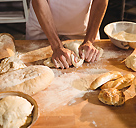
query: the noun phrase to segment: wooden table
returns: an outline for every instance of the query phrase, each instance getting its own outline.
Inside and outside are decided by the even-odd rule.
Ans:
[[[126,58],[126,57],[132,53],[133,49],[125,50],[119,48],[115,46],[108,40],[104,40],[96,41],[94,44],[104,49],[104,53],[102,57],[98,62],[90,63],[84,63],[83,66],[78,68],[72,67],[68,69],[53,69],[55,76],[54,80],[47,89],[40,92],[32,97],[37,101],[39,108],[40,115],[37,121],[33,126],[33,128],[136,128],[136,103],[135,90],[133,84],[129,89],[125,91],[126,101],[124,105],[119,107],[109,106],[102,103],[98,100],[98,96],[99,90],[93,91],[87,91],[86,89],[90,84],[99,74],[113,70],[119,71],[124,75],[131,72],[136,76],[136,72],[132,71],[133,70],[127,68],[124,63],[120,62]],[[34,41],[16,40],[16,50],[20,53],[24,53],[21,56],[22,60],[28,65],[37,64],[43,64],[43,60],[47,57],[51,56],[52,52],[47,44],[45,44],[45,40],[38,41]],[[80,86],[81,88],[77,87]]]

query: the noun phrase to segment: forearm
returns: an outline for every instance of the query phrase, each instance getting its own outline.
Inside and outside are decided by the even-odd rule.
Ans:
[[[32,4],[36,15],[38,20],[41,27],[48,39],[53,51],[58,48],[61,47],[59,48],[63,47],[63,46],[58,36],[57,32],[53,19],[50,9],[50,8],[47,1],[45,0],[32,0]]]
[[[92,7],[90,11],[89,23],[88,24],[86,35],[85,40],[84,38],[84,43],[88,42],[86,41],[94,42],[95,39],[98,31],[100,27],[102,21],[106,11],[108,3],[108,0],[93,0]]]

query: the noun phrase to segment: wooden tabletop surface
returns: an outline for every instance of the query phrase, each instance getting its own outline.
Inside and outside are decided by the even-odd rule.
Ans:
[[[99,61],[92,63],[84,63],[82,67],[77,68],[71,67],[68,69],[51,69],[55,72],[55,77],[52,83],[48,87],[48,88],[40,92],[32,97],[37,101],[39,107],[39,111],[40,115],[37,121],[32,128],[136,128],[136,104],[135,89],[133,84],[129,89],[125,91],[126,101],[124,105],[119,107],[109,106],[102,103],[98,100],[98,95],[100,90],[92,91],[87,89],[92,81],[102,73],[109,72],[107,71],[115,70],[119,71],[124,75],[130,72],[136,75],[136,73],[130,69],[125,66],[125,63],[121,63],[122,59],[123,60],[132,53],[133,49],[124,50],[119,48],[115,46],[108,39],[96,41],[94,45],[103,48],[104,52],[103,56]],[[28,66],[31,65],[39,64],[43,65],[43,62],[46,58],[51,56],[52,52],[47,40],[32,41],[26,40],[16,40],[15,44],[17,53],[21,54],[21,58]],[[62,43],[67,43],[71,41],[65,41]]]

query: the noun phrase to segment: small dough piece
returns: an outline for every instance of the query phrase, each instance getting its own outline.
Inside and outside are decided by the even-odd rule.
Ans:
[[[94,89],[92,90],[96,89],[104,84],[109,81],[117,79],[123,75],[119,72],[117,71],[111,71],[106,73],[105,73],[100,76],[93,81],[90,86],[90,89]]]
[[[132,73],[129,73],[120,78],[114,81],[113,86],[112,84],[112,88],[121,89],[122,89],[131,85],[133,80],[134,80],[134,76],[135,77]]]
[[[101,86],[101,89],[107,89],[112,87],[114,82],[115,81],[109,81],[107,82]]]
[[[0,99],[0,126],[2,126],[2,128],[19,128],[26,123],[27,118],[32,112],[34,106],[32,106],[30,102],[23,98],[18,96],[6,96],[8,97],[4,97],[1,101]]]
[[[0,59],[2,59],[6,57],[14,56],[16,51],[15,52],[15,48],[14,41],[15,41],[13,36],[7,33],[1,33],[0,36]]]
[[[131,54],[133,55],[128,56],[125,61],[125,65],[129,68],[130,68],[135,71],[136,71],[136,54]]]
[[[48,86],[52,81],[54,77],[54,74],[52,70],[48,67],[46,66],[37,65],[33,66],[29,66],[22,69],[17,70],[10,72],[8,72],[0,76],[0,91],[20,91],[26,93],[30,95],[32,95],[42,90],[43,90],[48,87]]]
[[[16,70],[27,67],[17,56],[14,56],[6,58],[5,59],[1,61],[0,66],[0,75],[7,72]]]
[[[99,94],[98,97],[99,100],[105,104],[110,105],[119,106],[124,104],[125,100],[125,96],[123,92],[118,90],[119,89],[110,88],[108,89],[102,89]]]

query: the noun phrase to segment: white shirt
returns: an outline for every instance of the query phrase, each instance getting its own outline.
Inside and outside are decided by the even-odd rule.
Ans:
[[[82,35],[86,33],[86,31],[89,19],[89,15],[91,6],[93,0],[48,0],[49,5],[52,13],[53,17],[57,30],[58,34],[61,35]],[[26,39],[43,39],[47,38],[41,28],[34,11],[32,5],[31,1],[30,4],[30,11],[28,20],[26,24]]]

